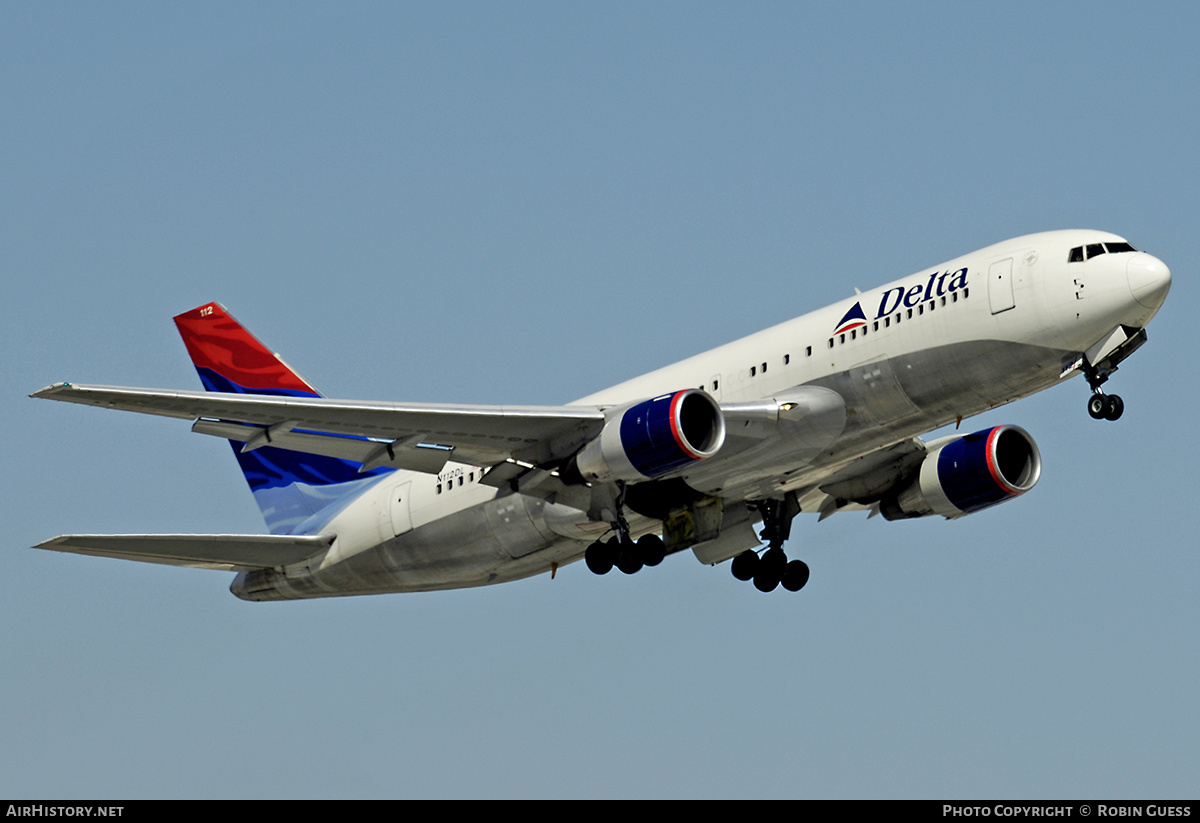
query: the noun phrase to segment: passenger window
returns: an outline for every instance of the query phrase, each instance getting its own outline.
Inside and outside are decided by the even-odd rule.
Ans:
[[[761,369],[764,374],[767,370],[767,364],[768,363],[764,362],[761,365]]]
[[[807,345],[806,350],[806,356],[810,356],[811,358],[812,352],[812,347]]]
[[[752,377],[756,376],[756,367],[751,367],[750,370],[750,376]]]

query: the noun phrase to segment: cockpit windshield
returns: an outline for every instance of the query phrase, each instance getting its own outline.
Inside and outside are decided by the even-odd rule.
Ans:
[[[1121,240],[1121,242],[1097,243],[1074,247],[1069,251],[1068,263],[1085,261],[1085,251],[1087,260],[1106,253],[1115,253],[1133,252],[1137,250],[1130,244]]]

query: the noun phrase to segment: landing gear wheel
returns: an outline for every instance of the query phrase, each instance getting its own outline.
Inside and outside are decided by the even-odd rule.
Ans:
[[[754,550],[746,550],[734,558],[731,564],[731,571],[734,577],[741,581],[749,581],[754,577],[756,569],[759,563],[759,556]]]
[[[769,569],[777,576],[782,575],[788,561],[785,553],[781,548],[771,547],[760,557],[760,567]]]
[[[774,573],[774,569],[770,568],[764,568],[760,562],[760,567],[756,572],[753,579],[754,586],[760,591],[766,593],[774,590],[780,584],[780,576]]]
[[[1124,407],[1123,401],[1119,395],[1107,395],[1103,417],[1108,420],[1114,421],[1120,418],[1123,413]]]
[[[616,560],[616,565],[624,574],[631,575],[641,570],[643,563],[637,544],[628,538],[619,539]]]
[[[771,547],[761,557],[754,575],[754,585],[759,591],[768,592],[774,590],[779,584],[787,565],[786,555],[781,548]]]
[[[782,575],[780,582],[786,590],[794,592],[799,591],[807,583],[810,573],[809,567],[803,561],[793,560],[787,564]]]
[[[590,545],[585,553],[585,563],[592,572],[598,575],[607,574],[612,568],[614,564],[614,559],[608,547],[605,543],[598,541]]]
[[[1109,404],[1106,396],[1102,394],[1096,393],[1089,398],[1088,405],[1088,413],[1094,419],[1098,420],[1103,419],[1106,415],[1106,411]]]
[[[643,565],[651,567],[659,565],[665,557],[665,548],[662,539],[655,535],[645,535],[636,542],[637,550]]]

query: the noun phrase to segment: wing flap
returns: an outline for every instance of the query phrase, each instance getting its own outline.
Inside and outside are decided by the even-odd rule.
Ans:
[[[288,429],[274,432],[263,445],[311,454],[321,455],[361,463],[363,472],[382,465],[434,474],[441,472],[453,449],[404,444],[397,442],[338,435],[328,435],[312,432],[298,432]],[[253,438],[274,429],[205,419],[199,419],[193,425],[191,431],[249,444]]]
[[[37,544],[33,548],[187,567],[234,571],[245,571],[284,566],[299,562],[324,550],[332,543],[332,536],[308,535],[303,536],[238,534],[187,535],[175,534],[129,534],[125,535],[65,535]]]

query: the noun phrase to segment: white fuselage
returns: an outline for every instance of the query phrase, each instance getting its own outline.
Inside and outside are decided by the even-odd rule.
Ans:
[[[728,459],[698,462],[677,473],[692,489],[726,499],[754,500],[797,490],[803,510],[817,510],[824,495],[816,486],[861,457],[1049,387],[1078,372],[1063,366],[1100,345],[1116,328],[1142,329],[1158,310],[1170,281],[1166,267],[1145,252],[1104,254],[1084,262],[1067,262],[1071,248],[1121,240],[1113,234],[1080,230],[1028,235],[988,247],[579,399],[578,404],[616,406],[685,388],[701,388],[724,405],[784,397],[797,387],[823,387],[838,393],[846,404],[846,426],[820,454],[783,438]],[[239,576],[233,587],[238,596],[267,599],[449,588],[487,584],[537,574],[581,558],[588,543],[609,527],[578,512],[579,517],[548,516],[544,499],[498,490],[481,482],[482,467],[450,463],[437,475],[396,470],[340,510],[305,530],[338,536],[327,554],[264,578]],[[632,517],[633,531],[654,531],[658,522]]]

